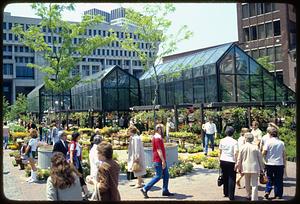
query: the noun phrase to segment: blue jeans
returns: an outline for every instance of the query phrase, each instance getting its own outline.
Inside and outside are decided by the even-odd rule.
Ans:
[[[7,149],[8,142],[9,138],[9,136],[4,136],[4,148]]]
[[[155,175],[151,180],[151,181],[147,183],[144,187],[144,189],[146,192],[150,190],[162,177],[163,179],[163,192],[169,192],[168,190],[169,174],[167,165],[163,170],[162,167],[162,163],[160,162],[154,162],[154,166],[156,174]]]
[[[270,194],[273,184],[274,186],[274,193],[275,197],[282,197],[283,193],[283,183],[284,167],[283,165],[279,166],[271,165],[266,165],[266,170],[268,179],[268,183],[267,181],[265,192]]]
[[[208,151],[208,143],[210,140],[212,151],[214,151],[214,134],[205,134],[205,152],[207,155]]]

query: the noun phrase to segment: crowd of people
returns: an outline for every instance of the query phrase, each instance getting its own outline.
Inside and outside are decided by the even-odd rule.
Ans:
[[[49,129],[43,122],[38,126],[31,122],[27,126],[31,138],[26,145],[21,148],[22,155],[27,157],[31,168],[31,175],[27,182],[33,183],[37,181],[36,174],[37,170],[34,159],[39,146],[48,144],[53,146],[53,155],[51,159],[51,173],[47,180],[47,196],[48,200],[90,200],[117,201],[121,200],[120,194],[118,190],[119,176],[120,168],[119,164],[112,159],[113,151],[111,144],[103,140],[98,127],[91,137],[91,145],[89,153],[90,175],[85,178],[83,177],[82,160],[82,148],[79,142],[80,137],[80,133],[73,131],[71,141],[67,141],[67,134],[64,130],[63,126],[59,126],[54,121]],[[269,199],[274,185],[274,192],[275,198],[282,198],[283,194],[283,179],[286,163],[284,143],[279,139],[278,130],[278,126],[273,123],[268,123],[267,134],[263,136],[257,121],[253,121],[251,128],[242,127],[240,135],[237,141],[233,137],[235,131],[232,126],[226,126],[225,135],[220,141],[219,146],[219,158],[223,181],[223,195],[231,200],[235,200],[235,188],[245,188],[248,200],[258,200],[258,184],[259,176],[265,173],[268,179],[266,184],[264,198]],[[144,184],[143,177],[146,173],[146,168],[144,151],[139,129],[135,125],[134,121],[130,121],[128,129],[129,141],[128,154],[128,172],[132,172],[137,179],[134,188],[139,188],[141,193],[145,198],[149,198],[148,193],[151,188],[161,179],[163,179],[162,196],[175,196],[169,190],[169,174],[164,141],[169,141],[168,133],[175,127],[172,121],[168,119],[165,132],[163,124],[156,125],[155,129],[155,133],[152,137],[152,146],[153,164],[155,171],[155,175],[148,183]],[[210,141],[212,152],[214,149],[214,139],[217,134],[217,129],[212,118],[208,118],[208,120],[202,127],[204,133],[204,154],[208,155],[208,144]],[[6,148],[9,135],[9,129],[6,122],[4,124],[3,132],[4,136],[4,147]],[[93,192],[88,192],[87,183],[94,186]],[[245,187],[241,187],[241,180],[244,178]]]

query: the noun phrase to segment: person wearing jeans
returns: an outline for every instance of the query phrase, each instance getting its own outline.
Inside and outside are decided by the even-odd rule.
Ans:
[[[141,190],[144,196],[144,198],[149,198],[147,194],[148,191],[162,178],[163,178],[163,189],[162,195],[165,196],[174,196],[174,194],[169,192],[168,187],[169,179],[169,175],[168,168],[166,162],[166,154],[164,145],[163,140],[163,128],[162,124],[158,124],[155,129],[156,129],[156,132],[152,139],[153,155],[153,161],[156,174],[155,175],[151,180],[151,181],[146,184]]]
[[[4,122],[3,130],[3,134],[4,142],[3,140],[4,146],[4,148],[7,149],[9,138],[9,133],[10,131],[8,125],[7,127],[7,122]]]
[[[265,198],[268,199],[272,189],[273,184],[274,186],[274,194],[276,199],[281,199],[283,195],[283,181],[284,169],[286,165],[286,159],[284,142],[279,139],[278,136],[278,131],[275,127],[271,127],[270,132],[269,131],[270,137],[268,141],[267,141],[263,148],[263,155],[265,156],[266,164],[266,169],[268,180],[265,190]]]
[[[214,151],[214,137],[216,137],[217,133],[216,125],[213,122],[213,120],[210,116],[208,120],[205,124],[204,124],[202,128],[205,132],[204,144],[205,148],[205,155],[207,155],[208,151],[208,142],[210,141],[212,151]]]

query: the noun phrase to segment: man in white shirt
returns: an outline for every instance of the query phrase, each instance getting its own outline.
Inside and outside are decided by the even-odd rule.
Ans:
[[[55,143],[59,141],[58,130],[57,125],[54,121],[53,126],[51,132],[51,139],[53,143],[53,147],[55,144]]]
[[[253,143],[258,145],[258,147],[260,146],[260,142],[262,138],[262,131],[258,128],[259,124],[257,121],[253,121],[252,124],[252,129],[251,133],[254,137],[254,139]]]
[[[174,124],[171,120],[171,118],[169,118],[167,119],[166,128],[166,142],[169,142],[169,134],[170,130],[175,128]]]
[[[205,155],[207,155],[208,151],[208,143],[210,140],[211,146],[212,151],[214,151],[214,139],[217,135],[217,131],[216,126],[213,122],[213,121],[212,117],[209,117],[207,122],[202,126],[202,128],[205,132],[205,141],[204,139],[205,147]]]

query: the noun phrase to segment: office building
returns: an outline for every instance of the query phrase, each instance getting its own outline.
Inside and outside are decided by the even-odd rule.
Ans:
[[[16,16],[12,16],[10,13],[4,12],[3,29],[3,87],[4,95],[11,104],[16,100],[17,94],[22,93],[27,94],[37,86],[43,83],[43,73],[42,73],[35,69],[27,68],[28,63],[44,64],[45,62],[42,56],[25,46],[18,40],[17,36],[12,33],[12,27],[16,24],[21,24],[26,29],[28,29],[30,25],[38,25],[41,19]],[[94,50],[92,54],[83,58],[83,59],[70,74],[77,75],[75,74],[80,73],[82,77],[92,75],[113,65],[117,65],[131,74],[137,77],[141,76],[143,72],[143,67],[141,62],[138,57],[136,52],[125,50],[121,48],[120,41],[125,38],[125,34],[122,30],[121,23],[123,22],[117,19],[124,19],[125,13],[124,7],[110,11],[112,12],[110,13],[96,9],[92,9],[85,12],[85,14],[97,15],[101,15],[105,17],[104,22],[92,28],[87,28],[85,35],[79,37],[90,37],[98,35],[105,37],[110,34],[109,30],[112,29],[116,34],[119,39],[119,41],[112,42],[111,44]],[[140,48],[145,51],[147,55],[152,56],[157,52],[149,49],[150,45],[139,40],[132,27],[131,28],[130,37],[134,39],[135,42],[140,43]],[[50,35],[50,30],[43,28],[44,38],[46,42],[50,44],[52,43],[52,39]],[[63,39],[59,36],[54,36],[53,42],[56,39],[60,44]],[[74,38],[72,43],[76,44],[79,43],[80,38]]]
[[[296,17],[295,8],[292,4],[276,3],[237,3],[238,37],[240,47],[251,56],[256,59],[265,56],[269,56],[272,64],[274,64],[274,70],[270,70],[276,77],[293,90],[295,91],[296,81]]]

